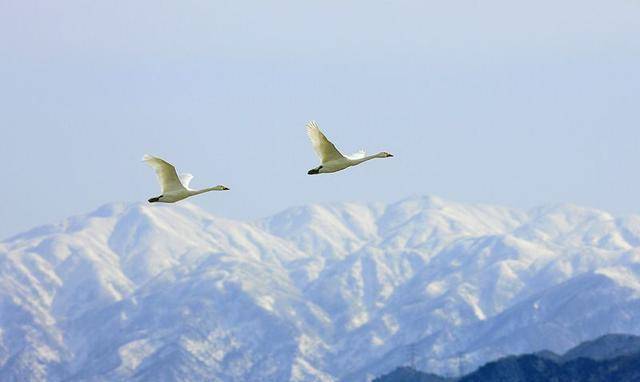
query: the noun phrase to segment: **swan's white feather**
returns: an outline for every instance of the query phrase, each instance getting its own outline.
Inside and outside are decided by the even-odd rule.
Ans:
[[[192,179],[193,179],[193,175],[189,173],[183,173],[178,175],[181,183],[184,187],[184,188],[189,189],[189,185]]]
[[[366,155],[366,151],[363,149],[360,150],[350,155],[346,155],[346,159],[347,158],[351,160],[355,160],[364,158]]]
[[[306,126],[308,135],[312,143],[313,147],[322,163],[345,158],[337,149],[334,144],[330,142],[320,130],[316,122],[314,121],[309,121]]]
[[[185,189],[178,176],[175,167],[169,163],[159,158],[146,154],[143,158],[144,161],[155,170],[161,189],[162,194],[173,192]]]

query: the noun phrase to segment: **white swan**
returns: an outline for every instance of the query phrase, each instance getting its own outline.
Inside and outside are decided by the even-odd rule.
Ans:
[[[182,174],[178,175],[174,166],[160,158],[148,155],[144,155],[143,160],[154,169],[161,187],[162,195],[149,199],[148,202],[152,203],[156,202],[173,203],[189,197],[211,191],[216,191],[229,190],[229,188],[221,185],[214,187],[197,190],[190,189],[189,184],[193,177],[191,174]]]
[[[308,171],[308,175],[336,172],[375,158],[384,158],[393,157],[393,155],[386,152],[382,152],[370,156],[366,156],[365,151],[361,150],[351,155],[347,156],[342,155],[330,141],[325,136],[320,130],[315,121],[309,121],[306,126],[308,135],[317,154],[321,161],[321,165]]]

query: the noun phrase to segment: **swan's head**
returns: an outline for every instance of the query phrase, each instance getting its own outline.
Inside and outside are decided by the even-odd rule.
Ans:
[[[213,190],[222,191],[231,190],[227,187],[222,185],[219,185],[215,187],[214,186]]]
[[[387,152],[382,152],[377,155],[382,158],[387,158],[395,156]]]

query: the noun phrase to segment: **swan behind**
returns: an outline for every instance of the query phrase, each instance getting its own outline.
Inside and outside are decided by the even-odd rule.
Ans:
[[[339,152],[333,143],[329,141],[326,137],[320,130],[318,124],[314,121],[309,121],[306,126],[308,135],[311,141],[313,147],[321,162],[321,165],[308,171],[308,174],[311,175],[336,172],[359,164],[375,158],[387,158],[394,156],[386,152],[381,152],[374,155],[366,156],[365,150],[361,150],[351,155],[345,156]]]

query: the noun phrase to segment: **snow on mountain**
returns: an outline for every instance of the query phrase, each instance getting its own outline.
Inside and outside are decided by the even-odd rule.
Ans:
[[[526,212],[510,208],[456,203],[433,197],[413,197],[391,204],[342,203],[296,207],[256,222],[241,222],[214,216],[188,203],[167,206],[115,203],[103,206],[92,213],[21,233],[0,243],[0,381],[364,381],[407,363],[413,351],[419,368],[450,375],[467,372],[486,361],[505,355],[547,349],[560,353],[583,341],[611,332],[640,334],[640,216],[616,217],[603,211],[570,205],[545,206]]]

